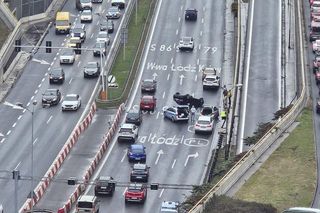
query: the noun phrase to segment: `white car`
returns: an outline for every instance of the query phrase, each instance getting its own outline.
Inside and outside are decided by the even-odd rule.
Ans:
[[[205,76],[203,80],[203,88],[205,89],[209,88],[214,89],[219,89],[220,87],[220,77],[216,75],[210,74],[209,74]]]
[[[113,6],[109,8],[107,12],[106,17],[109,19],[119,19],[121,15],[120,10],[118,6]]]
[[[320,40],[317,40],[312,43],[312,48],[314,52],[316,52],[320,51]]]
[[[199,117],[194,126],[195,133],[203,132],[212,134],[214,125],[214,120],[212,116],[199,116]]]
[[[81,99],[79,95],[75,94],[67,94],[64,99],[62,103],[62,111],[66,111],[68,110],[75,111],[79,109],[81,105]]]
[[[193,51],[194,47],[194,41],[192,37],[184,37],[182,38],[181,38],[177,47],[178,47],[178,49],[182,51],[187,50],[187,51],[189,50]]]
[[[73,49],[64,49],[60,55],[60,64],[73,64],[75,60],[75,53]]]
[[[117,137],[118,142],[123,141],[130,141],[135,142],[138,137],[138,128],[135,124],[129,123],[125,123],[123,124],[122,124],[119,131],[118,138]]]
[[[110,45],[110,39],[109,35],[107,31],[100,31],[98,34],[97,38],[96,39],[97,42],[104,42],[108,44],[106,45]]]
[[[80,17],[81,23],[86,22],[92,22],[93,19],[92,10],[88,9],[86,9],[82,11]]]
[[[162,212],[166,212],[166,213],[170,212],[174,213],[174,212],[178,213],[179,211],[179,204],[178,202],[170,201],[163,201],[161,205],[160,213]]]

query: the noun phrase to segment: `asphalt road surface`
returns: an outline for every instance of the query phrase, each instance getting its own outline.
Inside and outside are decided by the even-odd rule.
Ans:
[[[27,64],[22,75],[19,80],[15,85],[5,101],[12,103],[21,102],[32,112],[32,101],[37,100],[38,104],[35,106],[33,119],[34,121],[33,147],[34,153],[34,170],[35,186],[38,182],[39,178],[43,176],[63,146],[80,117],[90,97],[97,80],[98,79],[84,79],[82,69],[88,61],[98,61],[100,64],[100,58],[94,58],[91,51],[82,51],[82,54],[76,57],[76,62],[72,65],[62,65],[66,75],[66,81],[61,85],[49,85],[48,78],[48,70],[52,67],[59,66],[59,54],[62,49],[53,49],[51,54],[47,54],[44,49],[39,49],[36,55]],[[31,171],[31,132],[32,117],[30,111],[23,111],[1,104],[0,107],[3,122],[0,123],[0,160],[0,174],[3,179],[0,180],[0,186],[2,189],[0,193],[0,202],[8,212],[13,212],[14,200],[14,184],[11,173],[15,169],[19,170],[22,176],[28,176],[30,179]],[[71,112],[61,113],[61,104],[48,108],[42,108],[41,103],[42,93],[48,88],[59,88],[63,96],[70,93],[74,93],[79,94],[82,100],[82,107],[76,112]],[[95,15],[93,23],[86,24],[87,34],[87,38],[82,47],[93,47],[98,30],[98,26],[99,16]],[[67,44],[69,37],[65,35],[55,35],[53,26],[43,41],[52,41],[52,46],[64,47]],[[31,184],[29,180],[20,180],[18,186],[18,205],[19,207],[24,203],[31,188]],[[72,22],[76,21],[79,22],[78,12],[73,1],[68,1],[62,10],[70,11]],[[108,2],[105,1],[103,5],[94,5],[94,12],[105,12],[105,6]],[[115,24],[116,30],[120,20],[116,20]],[[115,32],[111,36],[111,42],[112,42]],[[22,49],[28,51],[30,49]],[[43,61],[42,65],[39,61]]]
[[[222,67],[224,32],[224,20],[225,8],[224,1],[194,1],[190,0],[186,1],[180,0],[176,1],[160,0],[155,12],[155,22],[144,53],[145,57],[142,63],[141,74],[137,80],[155,77],[158,82],[158,88],[155,95],[157,99],[157,107],[154,113],[145,113],[139,131],[139,137],[136,143],[142,144],[146,147],[147,157],[147,164],[151,167],[149,183],[155,182],[166,184],[185,184],[200,185],[203,179],[203,175],[207,168],[206,163],[212,148],[216,146],[217,139],[213,140],[212,135],[195,135],[192,123],[176,123],[163,119],[162,110],[164,106],[175,105],[172,97],[175,92],[188,93],[198,97],[203,97],[207,105],[220,106],[221,91],[202,91],[201,74],[198,70],[203,66]],[[169,190],[149,191],[147,200],[144,205],[125,205],[123,192],[126,188],[117,188],[112,198],[101,198],[100,211],[121,212],[154,212],[159,209],[162,200],[182,201],[189,192],[181,190]],[[96,174],[112,176],[117,182],[128,182],[131,167],[125,154],[128,144],[124,143],[118,143],[114,141],[111,150],[106,156],[105,160]],[[193,52],[178,52],[175,47],[182,36],[193,36],[195,41],[195,48]],[[185,22],[184,17],[184,10],[190,7],[198,8],[198,22]],[[128,108],[138,108],[141,95],[139,84],[133,90],[133,95],[128,104]],[[94,194],[92,187],[87,194]],[[215,137],[218,129],[215,129]]]

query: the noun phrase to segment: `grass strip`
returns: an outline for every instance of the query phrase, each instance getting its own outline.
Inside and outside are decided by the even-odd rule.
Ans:
[[[270,204],[275,207],[280,211],[293,206],[310,206],[313,199],[313,195],[316,185],[316,170],[315,151],[313,125],[312,115],[312,111],[310,108],[306,108],[301,115],[298,120],[300,123],[291,133],[280,146],[261,167],[244,185],[236,194],[236,198],[247,201],[254,201],[260,203]]]
[[[108,88],[108,99],[107,103],[98,103],[98,106],[104,108],[111,106],[115,106],[119,105],[126,100],[135,76],[138,66],[139,59],[142,55],[143,45],[139,45],[141,41],[146,41],[147,31],[147,26],[149,26],[151,18],[149,18],[151,13],[149,13],[153,7],[155,1],[145,0],[138,0],[138,14],[136,18],[135,11],[132,12],[128,26],[128,38],[127,42],[124,47],[122,44],[112,68],[111,75],[114,75],[119,86],[118,88]]]

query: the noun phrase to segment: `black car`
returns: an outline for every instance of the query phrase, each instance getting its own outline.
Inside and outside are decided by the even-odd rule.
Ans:
[[[98,62],[88,62],[84,69],[84,76],[85,78],[92,77],[98,77],[100,74],[100,66]]]
[[[102,0],[91,0],[92,3],[102,3],[104,1]]]
[[[114,24],[112,20],[109,20],[108,19],[107,24],[108,33],[113,33],[114,31]]]
[[[84,42],[86,38],[86,33],[85,24],[75,24],[75,25],[71,31],[71,37],[79,37],[82,43],[83,42]]]
[[[137,163],[139,164],[134,164],[133,167],[132,171],[130,175],[130,181],[133,182],[148,182],[149,172],[149,167],[145,164],[141,164]]]
[[[131,123],[136,125],[140,125],[142,121],[142,115],[140,110],[136,109],[132,109],[130,110],[129,110],[126,116],[126,118],[125,122],[127,123]]]
[[[311,31],[310,34],[310,38],[309,36],[310,42],[312,42],[316,40],[320,39],[320,32],[315,31]]]
[[[115,190],[115,187],[116,183],[114,179],[112,177],[108,176],[101,176],[97,178],[95,182],[95,189],[94,187],[95,194],[96,196],[101,195],[107,195],[112,196]]]
[[[108,28],[108,20],[106,18],[102,18],[101,20],[100,18],[100,25],[99,23],[100,27],[100,31],[106,31]]]
[[[101,51],[103,55],[106,56],[107,43],[103,41],[97,41],[93,49],[93,55],[95,56],[99,56],[101,55]]]
[[[62,84],[64,82],[65,78],[65,74],[62,68],[58,67],[54,68],[52,68],[49,74],[49,83],[51,84],[55,83],[59,83]]]
[[[157,85],[157,81],[155,80],[150,79],[146,79],[142,81],[141,88],[141,92],[152,92],[152,93],[156,92]]]
[[[173,95],[174,102],[175,101],[177,104],[182,105],[189,105],[190,109],[193,105],[196,108],[202,107],[204,103],[204,99],[202,98],[194,98],[192,95],[188,94],[182,95],[178,92]]]
[[[43,93],[42,98],[42,105],[43,107],[48,106],[56,105],[60,102],[61,98],[61,94],[59,90],[60,89],[48,89]]]
[[[185,10],[185,20],[190,21],[196,21],[197,19],[197,10],[195,9],[189,9]]]

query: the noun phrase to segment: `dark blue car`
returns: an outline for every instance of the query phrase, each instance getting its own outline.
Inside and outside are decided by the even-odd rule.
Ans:
[[[136,161],[146,162],[146,156],[145,147],[143,145],[139,144],[134,144],[129,146],[127,154],[129,162]]]

